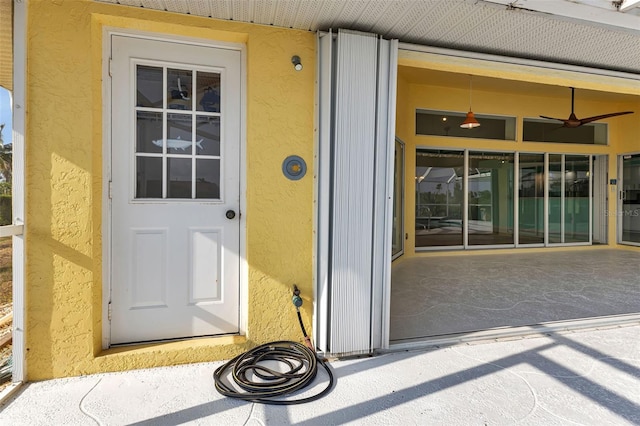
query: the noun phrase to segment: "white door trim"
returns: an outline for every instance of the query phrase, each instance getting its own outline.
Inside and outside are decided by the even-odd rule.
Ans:
[[[597,179],[594,184],[593,236],[597,237],[597,241],[601,244],[609,244],[608,231],[608,218],[609,182],[608,176],[609,158],[609,154],[594,154],[593,167],[594,171],[594,175]]]
[[[636,156],[640,155],[640,151],[635,151],[631,152],[625,152],[617,154],[616,163],[617,167],[616,204],[616,243],[623,246],[636,247],[640,246],[640,243],[636,243],[629,241],[623,243],[624,215],[624,201],[623,197],[624,189],[624,174],[623,165],[625,156]]]
[[[240,260],[239,283],[240,290],[239,299],[240,319],[239,330],[241,335],[246,334],[247,327],[248,279],[248,266],[246,260],[246,182],[247,178],[246,153],[246,84],[247,80],[246,65],[246,46],[242,44],[178,36],[171,36],[163,34],[109,27],[104,27],[102,33],[102,97],[103,115],[102,186],[102,327],[102,349],[108,349],[111,344],[110,334],[111,330],[109,306],[112,288],[111,281],[111,264],[112,260],[111,249],[111,234],[112,230],[110,193],[112,138],[111,131],[112,111],[112,96],[110,70],[110,63],[111,41],[113,35],[152,40],[182,43],[200,46],[229,49],[239,51],[241,55],[240,122],[240,210],[238,216],[240,231],[240,247],[239,254]]]

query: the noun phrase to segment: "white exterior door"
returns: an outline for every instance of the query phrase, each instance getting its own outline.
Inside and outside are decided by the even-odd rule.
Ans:
[[[111,51],[112,97],[111,150],[111,344],[125,343],[239,333],[240,156],[241,104],[241,52],[237,50],[112,35]]]

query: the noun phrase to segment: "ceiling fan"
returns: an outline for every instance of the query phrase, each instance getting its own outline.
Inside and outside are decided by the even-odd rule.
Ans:
[[[606,118],[611,117],[633,113],[633,111],[618,112],[578,119],[574,113],[574,92],[575,88],[571,87],[572,94],[571,95],[571,113],[568,119],[563,119],[550,117],[541,115],[540,117],[547,119],[555,120],[563,122],[563,127],[570,128],[576,128],[588,123]]]

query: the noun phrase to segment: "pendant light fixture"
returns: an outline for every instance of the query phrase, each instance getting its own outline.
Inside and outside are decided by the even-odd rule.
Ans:
[[[472,77],[470,74],[470,104],[469,111],[466,116],[466,118],[462,124],[459,126],[462,128],[470,129],[475,128],[480,126],[480,124],[476,119],[471,109],[472,93]]]

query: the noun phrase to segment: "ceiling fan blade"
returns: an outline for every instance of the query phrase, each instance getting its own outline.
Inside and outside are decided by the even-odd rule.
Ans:
[[[579,119],[575,116],[574,111],[574,106],[575,88],[571,86],[571,113],[568,119],[562,119],[540,115],[542,118],[560,121],[564,123],[563,127],[572,128],[576,128],[588,123],[611,117],[628,114],[632,114],[634,111],[628,111],[606,114]]]
[[[563,122],[567,121],[566,119],[556,118],[540,115],[541,118],[549,119],[551,120],[555,120]]]
[[[619,112],[606,114],[595,116],[580,119],[580,125],[588,123],[606,118],[623,115],[627,114],[631,114],[634,112],[632,111],[625,111],[623,112]]]

